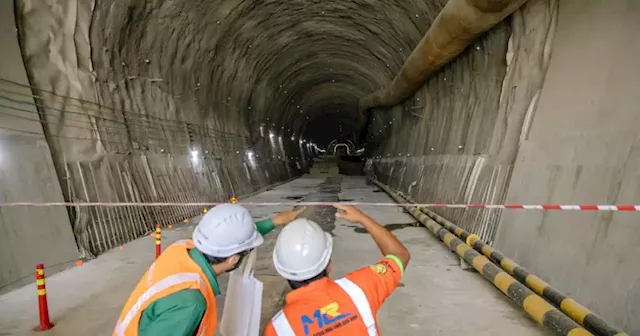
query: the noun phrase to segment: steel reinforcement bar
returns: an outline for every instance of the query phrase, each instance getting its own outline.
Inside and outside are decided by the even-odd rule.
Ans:
[[[481,240],[477,235],[468,232],[432,211],[424,207],[417,207],[420,211],[458,237],[476,250],[489,258],[521,283],[559,308],[564,313],[593,333],[597,335],[606,336],[628,336],[628,334],[612,326],[585,307],[553,287],[537,276],[533,274],[521,266],[511,259],[504,256],[501,252],[494,249]],[[387,192],[395,193],[404,201],[415,203],[415,200],[410,196],[377,182],[379,186]]]
[[[528,288],[491,262],[485,255],[479,253],[435,221],[415,207],[405,205],[405,209],[409,212],[452,250],[454,251],[508,297],[522,307],[529,316],[552,332],[557,335],[578,336],[593,335]],[[389,194],[397,202],[402,203],[402,198],[387,186],[373,179],[372,182]]]

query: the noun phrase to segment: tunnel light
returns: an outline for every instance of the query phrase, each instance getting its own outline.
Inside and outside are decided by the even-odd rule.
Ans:
[[[269,132],[269,137],[272,138],[274,137],[274,133],[273,132]]]
[[[196,150],[192,150],[191,153],[191,159],[194,163],[198,163],[199,159],[199,152]]]
[[[254,155],[253,151],[249,150],[246,154],[248,158],[252,158]]]

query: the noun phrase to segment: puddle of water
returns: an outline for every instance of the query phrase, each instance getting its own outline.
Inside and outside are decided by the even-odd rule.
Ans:
[[[282,199],[293,200],[300,200],[304,198],[304,196],[299,196],[295,195],[297,196],[289,196],[281,197]]]
[[[341,177],[337,178],[327,178],[317,186],[315,192],[308,193],[303,199],[304,201],[315,202],[334,202],[338,201],[338,196],[337,196],[341,189]],[[334,235],[333,231],[335,227],[335,216],[336,208],[329,206],[312,206],[307,208],[306,214],[307,218],[314,221],[322,227],[324,231]]]
[[[419,227],[421,226],[419,222],[413,222],[411,223],[401,223],[384,225],[385,228],[390,232],[408,227]],[[347,225],[347,227],[353,228],[354,232],[364,234],[368,233],[365,229],[359,226],[349,225]]]

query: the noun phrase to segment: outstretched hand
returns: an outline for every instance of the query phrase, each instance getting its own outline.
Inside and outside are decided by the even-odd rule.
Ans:
[[[335,205],[334,207],[338,209],[335,215],[335,217],[340,219],[344,219],[353,223],[357,223],[361,224],[371,218],[365,214],[361,211],[355,207],[350,205]]]
[[[272,218],[274,225],[285,225],[296,219],[306,208],[307,207],[303,207],[297,210],[288,210],[280,212],[273,217]]]

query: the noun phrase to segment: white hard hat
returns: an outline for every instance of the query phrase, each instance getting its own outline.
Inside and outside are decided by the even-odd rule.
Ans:
[[[276,270],[283,277],[288,280],[299,281],[310,279],[319,274],[326,269],[331,257],[332,251],[332,238],[328,233],[324,232],[320,226],[314,222],[304,218],[300,218],[293,221],[282,230],[277,239],[273,254],[273,259]]]
[[[248,210],[242,206],[237,204],[223,204],[213,208],[206,213],[196,227],[193,233],[193,240],[197,249],[203,253],[213,257],[225,258],[236,254],[243,251],[255,248],[261,245],[264,240],[261,234],[257,231],[256,226]]]

